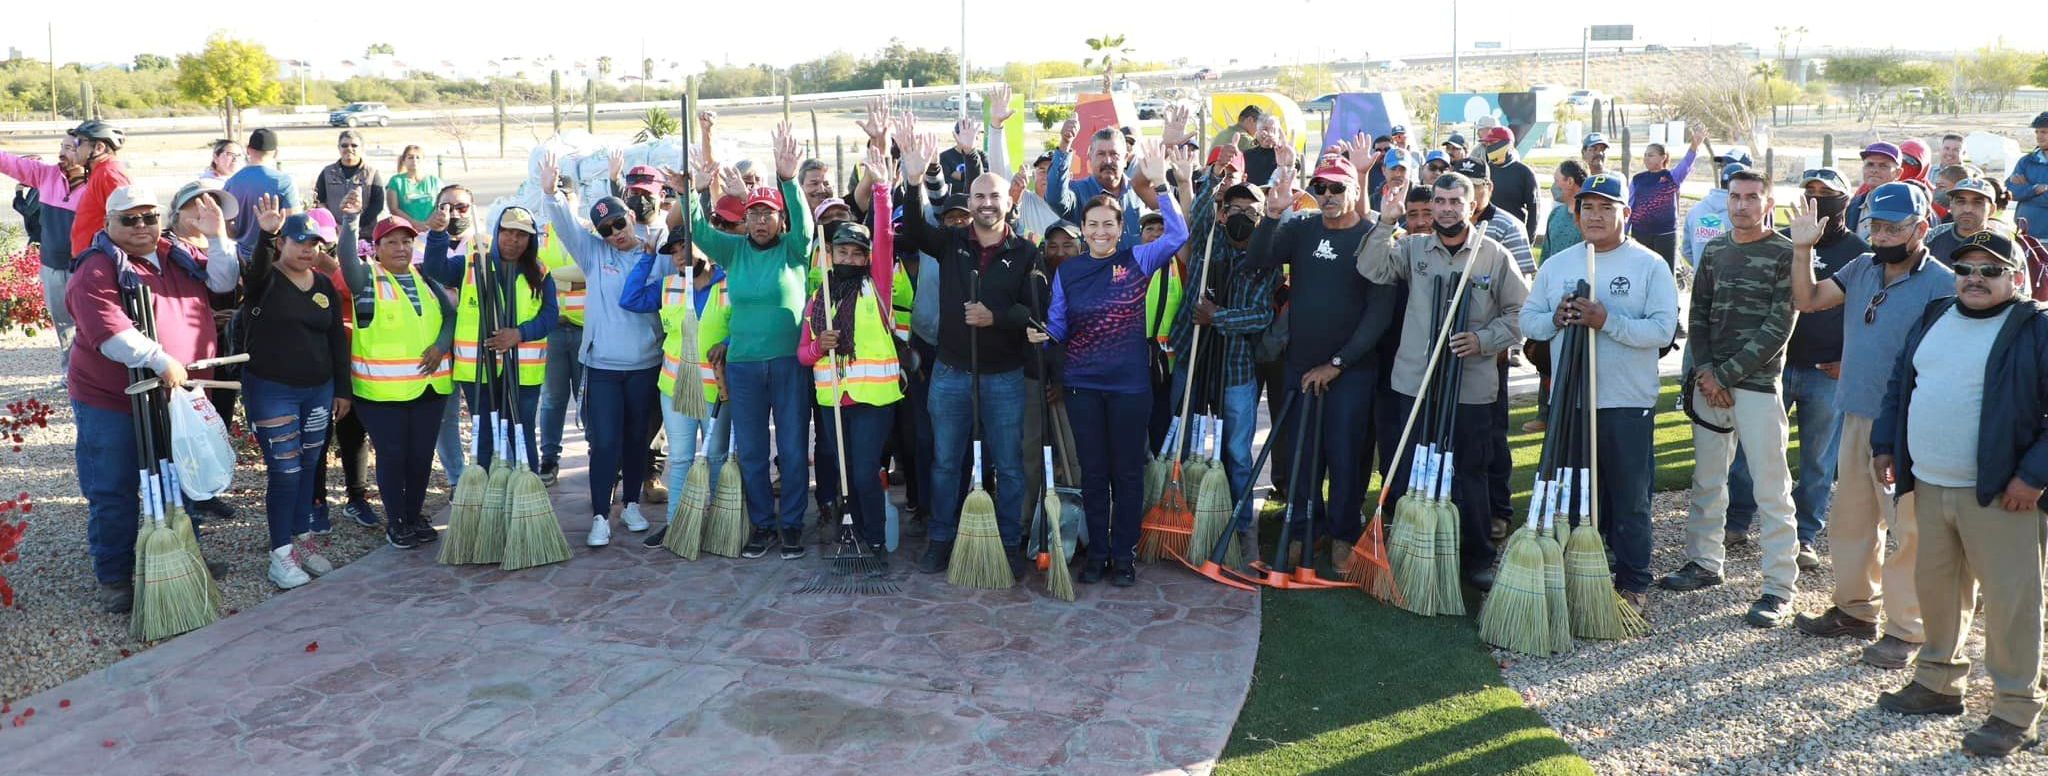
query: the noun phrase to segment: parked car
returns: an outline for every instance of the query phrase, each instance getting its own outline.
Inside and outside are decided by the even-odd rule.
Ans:
[[[1665,46],[1660,44],[1651,44],[1644,46],[1644,53],[1669,53],[1669,49]]]
[[[329,114],[329,125],[339,127],[353,127],[371,125],[382,127],[387,126],[392,122],[388,106],[380,102],[353,102],[342,108]]]
[[[958,112],[961,108],[960,102],[961,98],[960,94],[956,93],[948,96],[945,102],[945,110],[949,112]],[[984,102],[983,96],[976,92],[968,92],[968,105],[971,110],[979,110]]]
[[[1198,70],[1194,75],[1195,80],[1216,80],[1220,77],[1220,73],[1213,68],[1205,67]]]
[[[1311,111],[1329,111],[1333,110],[1336,93],[1328,93],[1300,104],[1304,110]]]
[[[1590,108],[1594,101],[1607,99],[1604,94],[1596,90],[1581,89],[1573,91],[1570,95],[1564,98],[1564,102],[1580,108]]]

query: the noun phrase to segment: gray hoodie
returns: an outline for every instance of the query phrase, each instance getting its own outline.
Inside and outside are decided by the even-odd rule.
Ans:
[[[555,231],[569,255],[586,277],[585,331],[578,360],[586,367],[616,371],[631,371],[658,367],[662,358],[662,331],[658,314],[631,313],[620,306],[628,273],[644,253],[618,250],[594,233],[579,226],[574,216],[557,198],[549,198],[545,204],[549,223],[557,225]],[[663,277],[675,271],[669,262],[658,262]],[[649,227],[634,225],[635,232],[645,237]]]

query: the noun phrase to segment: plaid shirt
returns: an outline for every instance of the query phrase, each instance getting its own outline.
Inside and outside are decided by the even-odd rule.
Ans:
[[[1274,319],[1273,297],[1283,274],[1278,270],[1253,270],[1244,267],[1245,249],[1231,246],[1215,216],[1215,209],[1209,194],[1197,197],[1190,235],[1190,290],[1201,274],[1201,253],[1213,238],[1209,284],[1212,296],[1219,308],[1212,317],[1211,332],[1220,336],[1207,339],[1204,347],[1212,347],[1220,340],[1223,347],[1223,381],[1226,386],[1242,385],[1256,379],[1255,351],[1260,338]],[[1187,353],[1193,323],[1192,314],[1198,300],[1191,298],[1182,303],[1169,335],[1168,344],[1174,353]]]

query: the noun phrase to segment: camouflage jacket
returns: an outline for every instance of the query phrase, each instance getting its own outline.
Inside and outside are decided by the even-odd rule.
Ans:
[[[1761,241],[1739,245],[1730,232],[1715,237],[1706,244],[1691,293],[1685,373],[1690,374],[1699,367],[1708,367],[1723,387],[1776,393],[1780,379],[1785,351],[1796,319],[1791,300],[1790,267],[1794,252],[1790,240],[1772,231]]]

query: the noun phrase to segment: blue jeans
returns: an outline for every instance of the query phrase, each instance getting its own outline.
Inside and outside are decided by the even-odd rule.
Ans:
[[[577,357],[583,338],[584,327],[566,324],[559,325],[549,334],[545,377],[542,385],[537,420],[540,446],[538,459],[543,462],[558,462],[562,451],[562,440],[570,399],[579,392],[584,370]]]
[[[973,429],[974,374],[940,363],[934,366],[927,402],[934,436],[932,513],[928,536],[932,541],[951,542],[956,537],[961,501],[948,495],[961,492],[963,467]],[[1021,429],[1024,403],[1036,397],[1025,397],[1023,371],[1019,369],[1001,373],[980,375],[979,405],[984,459],[994,463],[999,487],[993,488],[1001,537],[1006,546],[1015,546],[1023,540],[1021,520],[1026,489],[1021,450]],[[1149,403],[1131,410],[1140,433],[1136,443],[1142,452],[1145,440],[1143,430],[1150,413]],[[1074,416],[1077,435],[1084,421]]]
[[[271,550],[289,545],[296,536],[311,530],[314,499],[320,485],[312,462],[324,454],[333,405],[333,387],[330,382],[308,387],[296,387],[268,380],[245,372],[242,391],[246,412],[264,454],[267,472],[266,514]]]
[[[713,417],[709,419],[692,418],[675,409],[666,396],[656,397],[666,434],[670,464],[665,473],[670,494],[668,516],[673,522],[685,484],[688,469],[693,463],[701,435],[703,439],[709,476],[709,492],[715,493],[721,469],[726,460],[730,446],[730,425],[727,417],[717,406],[713,407]]]
[[[88,505],[88,540],[95,576],[100,583],[112,584],[130,581],[133,574],[134,546],[138,531],[140,509],[136,434],[132,414],[93,407],[72,401],[76,434],[75,459],[79,488]]]
[[[589,454],[589,491],[593,516],[609,516],[613,485],[622,481],[621,499],[627,503],[638,503],[648,468],[649,429],[656,414],[659,367],[628,371],[616,371],[591,367],[585,369],[586,384],[583,411]]]
[[[1784,372],[1783,398],[1789,410],[1795,410],[1800,444],[1799,475],[1793,489],[1800,543],[1811,544],[1826,525],[1836,472],[1841,414],[1836,402],[1837,381],[1814,367],[1787,367]],[[1727,511],[1726,528],[1729,533],[1748,533],[1757,509],[1751,476],[1744,457],[1739,450],[1729,476],[1730,505]]]
[[[387,518],[393,527],[428,522],[422,513],[432,462],[433,449],[444,407],[450,401],[447,395],[428,389],[413,400],[389,402],[356,400],[352,415],[359,417],[375,453],[377,485]]]
[[[856,404],[843,407],[843,415],[837,423],[844,427],[846,472],[850,502],[859,539],[866,544],[881,544],[885,542],[886,493],[879,475],[883,448],[894,420],[895,405],[881,406]],[[819,433],[823,448],[838,451],[833,410],[827,406]],[[820,477],[831,477],[835,491],[838,484],[839,471],[820,472]],[[827,536],[836,536],[838,517],[827,512],[833,533]]]
[[[1375,442],[1366,435],[1372,426],[1375,388],[1379,380],[1377,367],[1369,365],[1343,370],[1322,395],[1320,451],[1302,449],[1307,461],[1316,463],[1314,472],[1306,471],[1305,487],[1288,490],[1288,497],[1295,503],[1295,520],[1304,519],[1311,499],[1315,500],[1315,535],[1354,543],[1362,532],[1360,508],[1364,497],[1367,450]],[[1298,395],[1303,374],[1290,369],[1285,380],[1288,395]],[[1307,397],[1296,399],[1294,412],[1299,413],[1310,406]],[[1328,481],[1327,500],[1321,483]],[[1300,539],[1306,536],[1297,530],[1293,538]]]
[[[460,401],[451,396],[445,403],[445,407],[440,418],[436,446],[438,459],[450,485],[458,482],[468,462],[462,438]]]
[[[536,473],[540,468],[535,453],[535,430],[533,419],[541,390],[541,386],[520,386],[516,392],[517,407],[527,453],[525,466]],[[510,418],[504,408],[496,407],[496,400],[481,396],[480,383],[457,383],[456,386],[463,394],[470,408],[471,417],[483,417],[487,425],[493,411],[509,422]],[[495,447],[496,432],[487,428],[483,437],[476,442],[483,460],[502,458],[516,462],[516,449],[497,451]]]
[[[815,399],[811,374],[793,355],[760,362],[728,362],[727,369],[728,401],[748,514],[755,528],[801,530],[806,507],[808,428]],[[774,448],[781,484],[780,497],[771,504],[772,491],[769,473],[769,442],[771,417],[774,425]]]
[[[1067,388],[1062,396],[1071,420],[1078,461],[1082,469],[1082,496],[1087,522],[1088,562],[1099,565],[1106,561],[1133,562],[1143,516],[1143,472],[1148,452],[1150,411],[1153,403],[1149,389],[1138,393],[1119,393]]]
[[[1601,465],[1599,475],[1598,512],[1600,529],[1615,555],[1610,568],[1617,589],[1638,593],[1647,591],[1651,581],[1651,495],[1654,488],[1655,457],[1653,447],[1656,413],[1651,409],[1610,408],[1599,411],[1600,435],[1598,442]]]

